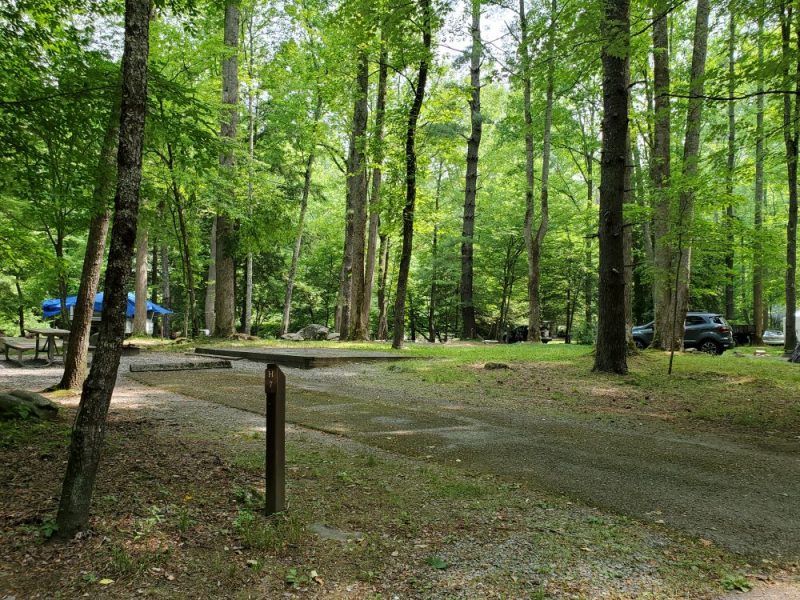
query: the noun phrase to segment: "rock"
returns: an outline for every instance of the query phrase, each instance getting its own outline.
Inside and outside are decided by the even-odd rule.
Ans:
[[[336,332],[332,332],[327,335],[326,340],[331,341],[338,341],[340,338],[340,333]]]
[[[36,419],[47,419],[49,420],[57,418],[59,407],[45,397],[35,393],[22,390],[12,390],[11,392],[0,394],[0,420],[25,419],[31,418]]]
[[[309,526],[309,530],[318,536],[323,539],[342,542],[355,541],[359,541],[364,538],[363,533],[356,531],[350,532],[344,531],[329,527],[322,523],[314,523]]]
[[[319,341],[326,340],[330,330],[324,326],[316,324],[310,324],[296,333],[304,340]]]
[[[281,336],[281,339],[291,341],[303,341],[304,338],[298,333],[286,333]]]
[[[484,365],[484,369],[490,370],[507,369],[512,368],[508,364],[504,363],[493,362],[489,362]]]

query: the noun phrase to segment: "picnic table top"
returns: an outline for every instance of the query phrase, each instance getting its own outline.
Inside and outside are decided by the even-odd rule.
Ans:
[[[57,328],[51,328],[45,327],[43,328],[27,328],[26,330],[31,333],[42,335],[51,336],[64,336],[70,334],[70,330]]]

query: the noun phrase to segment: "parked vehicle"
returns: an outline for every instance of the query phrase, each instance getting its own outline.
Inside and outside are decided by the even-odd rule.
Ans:
[[[688,312],[684,325],[684,347],[697,349],[710,354],[722,354],[725,350],[735,348],[736,344],[734,340],[731,328],[722,315],[714,313],[698,312]],[[648,347],[652,342],[654,330],[654,322],[645,325],[637,326],[632,329],[633,339],[637,347],[641,349]]]
[[[765,345],[783,346],[785,342],[785,338],[783,332],[779,330],[765,330],[762,335],[762,340]]]

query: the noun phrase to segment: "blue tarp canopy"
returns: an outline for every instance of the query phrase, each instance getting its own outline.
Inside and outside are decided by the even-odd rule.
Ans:
[[[48,299],[42,302],[43,316],[47,318],[58,316],[61,311],[60,299]],[[147,303],[147,313],[151,312],[157,314],[172,314],[172,311],[148,300]],[[135,293],[128,293],[126,317],[133,318],[135,306]],[[95,297],[94,310],[97,313],[102,312],[104,301],[104,292],[98,292]],[[68,296],[66,299],[66,306],[68,310],[76,305],[77,296]]]

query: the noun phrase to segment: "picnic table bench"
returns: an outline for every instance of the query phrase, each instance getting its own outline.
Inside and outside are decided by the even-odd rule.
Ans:
[[[21,365],[23,352],[28,351],[37,351],[37,345],[35,340],[26,338],[2,337],[0,339],[0,343],[3,347],[6,361],[14,361]],[[16,352],[17,358],[15,359],[9,357],[9,351]]]

